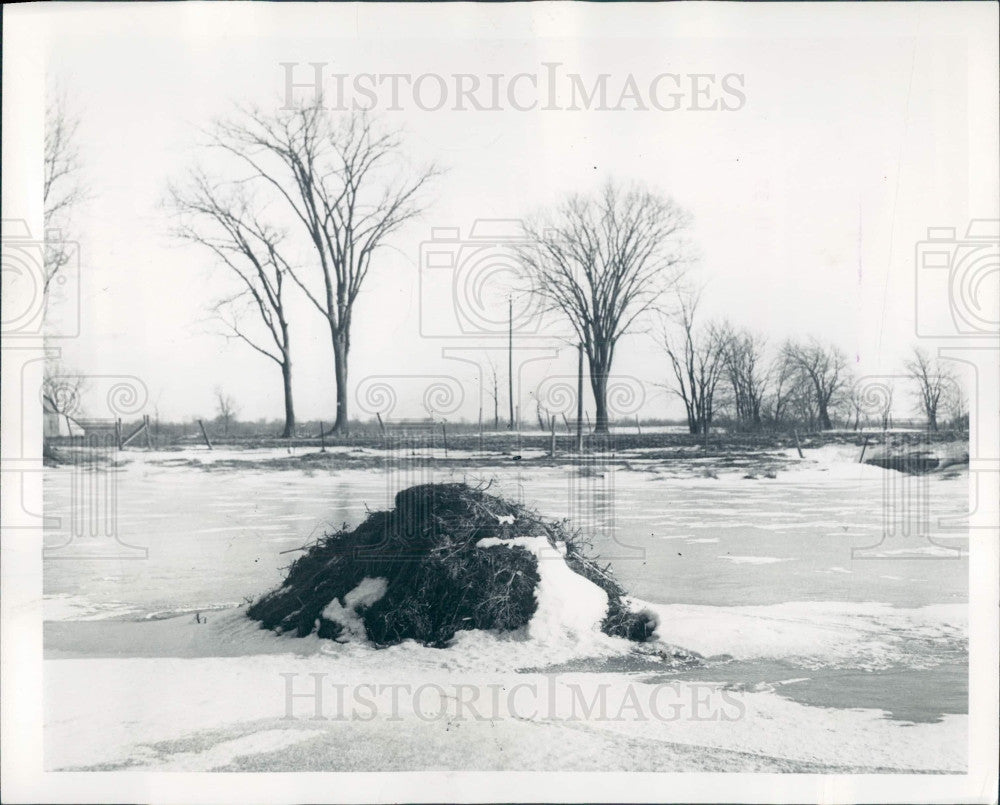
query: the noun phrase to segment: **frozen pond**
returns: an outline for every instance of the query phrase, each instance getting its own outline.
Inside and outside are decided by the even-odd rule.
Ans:
[[[433,480],[494,481],[493,491],[521,499],[549,516],[570,518],[636,597],[652,603],[675,628],[667,633],[676,643],[708,656],[731,655],[711,665],[712,676],[753,685],[801,677],[779,693],[821,706],[879,708],[906,720],[935,720],[941,713],[964,712],[967,655],[965,633],[968,570],[967,541],[941,526],[967,509],[967,475],[909,477],[867,466],[819,464],[753,479],[734,474],[711,478],[672,478],[624,469],[528,468],[504,462],[492,470],[331,470],[209,469],[181,465],[184,454],[135,454],[125,466],[108,471],[65,466],[44,475],[46,516],[53,519],[45,537],[44,584],[47,620],[136,619],[231,607],[276,585],[299,548],[340,524],[356,525],[369,511],[388,507],[398,489]]]
[[[816,479],[787,472],[774,479],[661,479],[652,473],[609,470],[600,477],[582,477],[573,467],[515,472],[508,463],[490,473],[441,470],[384,474],[378,471],[204,470],[151,463],[140,454],[129,464],[105,474],[66,467],[45,474],[45,507],[52,526],[46,533],[45,594],[83,606],[112,610],[117,603],[140,613],[237,603],[272,586],[294,554],[283,554],[344,523],[354,527],[369,511],[389,507],[396,490],[430,480],[494,481],[496,491],[519,498],[551,517],[568,517],[637,597],[656,602],[725,606],[803,601],[881,602],[903,607],[967,601],[967,539],[937,526],[940,519],[960,517],[966,509],[967,476],[906,478],[890,471],[874,471],[910,485],[911,501],[886,498],[892,489],[878,477]],[[933,528],[929,536],[902,533],[902,524],[916,531],[918,518],[901,516],[919,503],[923,520]],[[883,536],[886,515],[898,533]]]

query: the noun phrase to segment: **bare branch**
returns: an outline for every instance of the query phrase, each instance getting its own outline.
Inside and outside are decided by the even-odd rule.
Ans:
[[[73,210],[87,197],[81,181],[82,164],[78,144],[79,118],[70,111],[65,94],[53,91],[48,96],[45,112],[45,139],[43,153],[43,210],[46,235],[43,257],[44,277],[43,291],[47,296],[53,282],[69,261],[70,255],[66,240]],[[60,239],[50,238],[49,232],[61,231]]]

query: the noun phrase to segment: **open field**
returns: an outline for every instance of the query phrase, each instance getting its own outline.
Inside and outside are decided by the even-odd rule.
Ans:
[[[471,426],[442,426],[438,424],[416,424],[405,427],[357,428],[346,435],[284,439],[266,436],[211,437],[211,451],[199,435],[154,439],[155,451],[185,452],[176,459],[219,468],[265,462],[269,468],[326,467],[380,467],[388,456],[395,461],[448,462],[452,465],[489,467],[503,460],[525,461],[537,465],[590,464],[596,461],[624,465],[655,462],[683,467],[696,460],[701,467],[738,468],[767,472],[781,466],[801,449],[815,449],[830,445],[856,448],[858,460],[880,455],[906,455],[924,450],[941,458],[941,464],[968,463],[968,434],[951,431],[930,432],[914,429],[852,431],[846,430],[802,434],[786,433],[751,434],[714,432],[708,437],[690,434],[676,426],[619,427],[607,435],[585,434],[582,453],[576,450],[576,433],[557,428],[555,435],[537,430],[480,432]],[[46,441],[52,462],[73,461],[72,448],[90,445],[113,446],[113,433],[102,437],[56,438]],[[123,456],[142,452],[142,448],[129,449]]]

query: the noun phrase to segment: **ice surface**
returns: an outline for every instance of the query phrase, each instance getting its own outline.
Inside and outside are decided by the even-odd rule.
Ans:
[[[44,477],[46,514],[61,523],[45,535],[46,767],[195,769],[564,768],[663,770],[964,770],[968,717],[954,708],[954,690],[935,690],[936,680],[959,680],[967,663],[968,544],[960,530],[934,534],[935,523],[961,515],[967,506],[968,475],[911,479],[868,465],[838,448],[812,452],[773,479],[748,479],[735,472],[712,478],[676,478],[610,467],[582,478],[576,468],[433,468],[414,478],[404,471],[190,467],[189,453],[137,454],[113,472],[116,507],[82,497],[78,469],[58,468]],[[281,637],[255,627],[237,607],[280,582],[297,549],[345,522],[355,526],[370,509],[387,508],[398,490],[418,481],[491,481],[494,492],[523,500],[549,516],[569,518],[658,622],[655,641],[636,654],[635,645],[598,631],[606,595],[570,569],[540,537],[523,545],[540,553],[537,615],[527,628],[511,633],[461,632],[447,650],[406,643],[379,651],[364,643]],[[286,720],[286,677],[290,672],[300,693],[318,673],[342,685],[468,685],[481,703],[500,689],[501,711],[485,721],[457,717],[459,693],[448,687],[436,720],[405,698],[398,719],[311,721],[310,700],[294,699],[296,719]],[[881,688],[921,689],[919,724],[888,717]],[[888,502],[905,482],[907,494],[921,494],[933,533],[903,532],[907,512]],[[522,684],[556,686],[552,706],[529,718],[507,694]],[[590,701],[603,690],[609,698],[610,716],[563,722],[579,694]],[[629,696],[677,705],[677,719],[641,719],[624,704]],[[378,592],[378,579],[367,579],[341,603],[343,621]],[[673,678],[669,657],[675,646],[709,657]],[[145,545],[149,556],[78,557],[83,550]],[[871,697],[835,697],[845,674],[859,674]],[[110,521],[118,540],[81,533],[79,524]],[[729,719],[704,720],[697,711],[705,696]],[[233,451],[201,451],[197,457],[217,463]]]

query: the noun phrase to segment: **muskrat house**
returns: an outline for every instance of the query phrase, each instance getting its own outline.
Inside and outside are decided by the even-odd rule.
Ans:
[[[266,628],[303,637],[312,634],[336,640],[366,639],[379,648],[410,640],[432,647],[445,648],[460,630],[515,630],[527,626],[537,608],[536,591],[540,581],[539,558],[525,546],[543,539],[557,552],[541,561],[560,561],[606,593],[608,605],[599,629],[607,634],[641,642],[651,638],[656,623],[651,613],[630,609],[625,592],[607,567],[584,555],[584,543],[562,523],[547,519],[522,506],[463,483],[415,485],[396,494],[394,510],[373,512],[356,528],[327,534],[290,565],[284,583],[252,604],[246,613]]]

